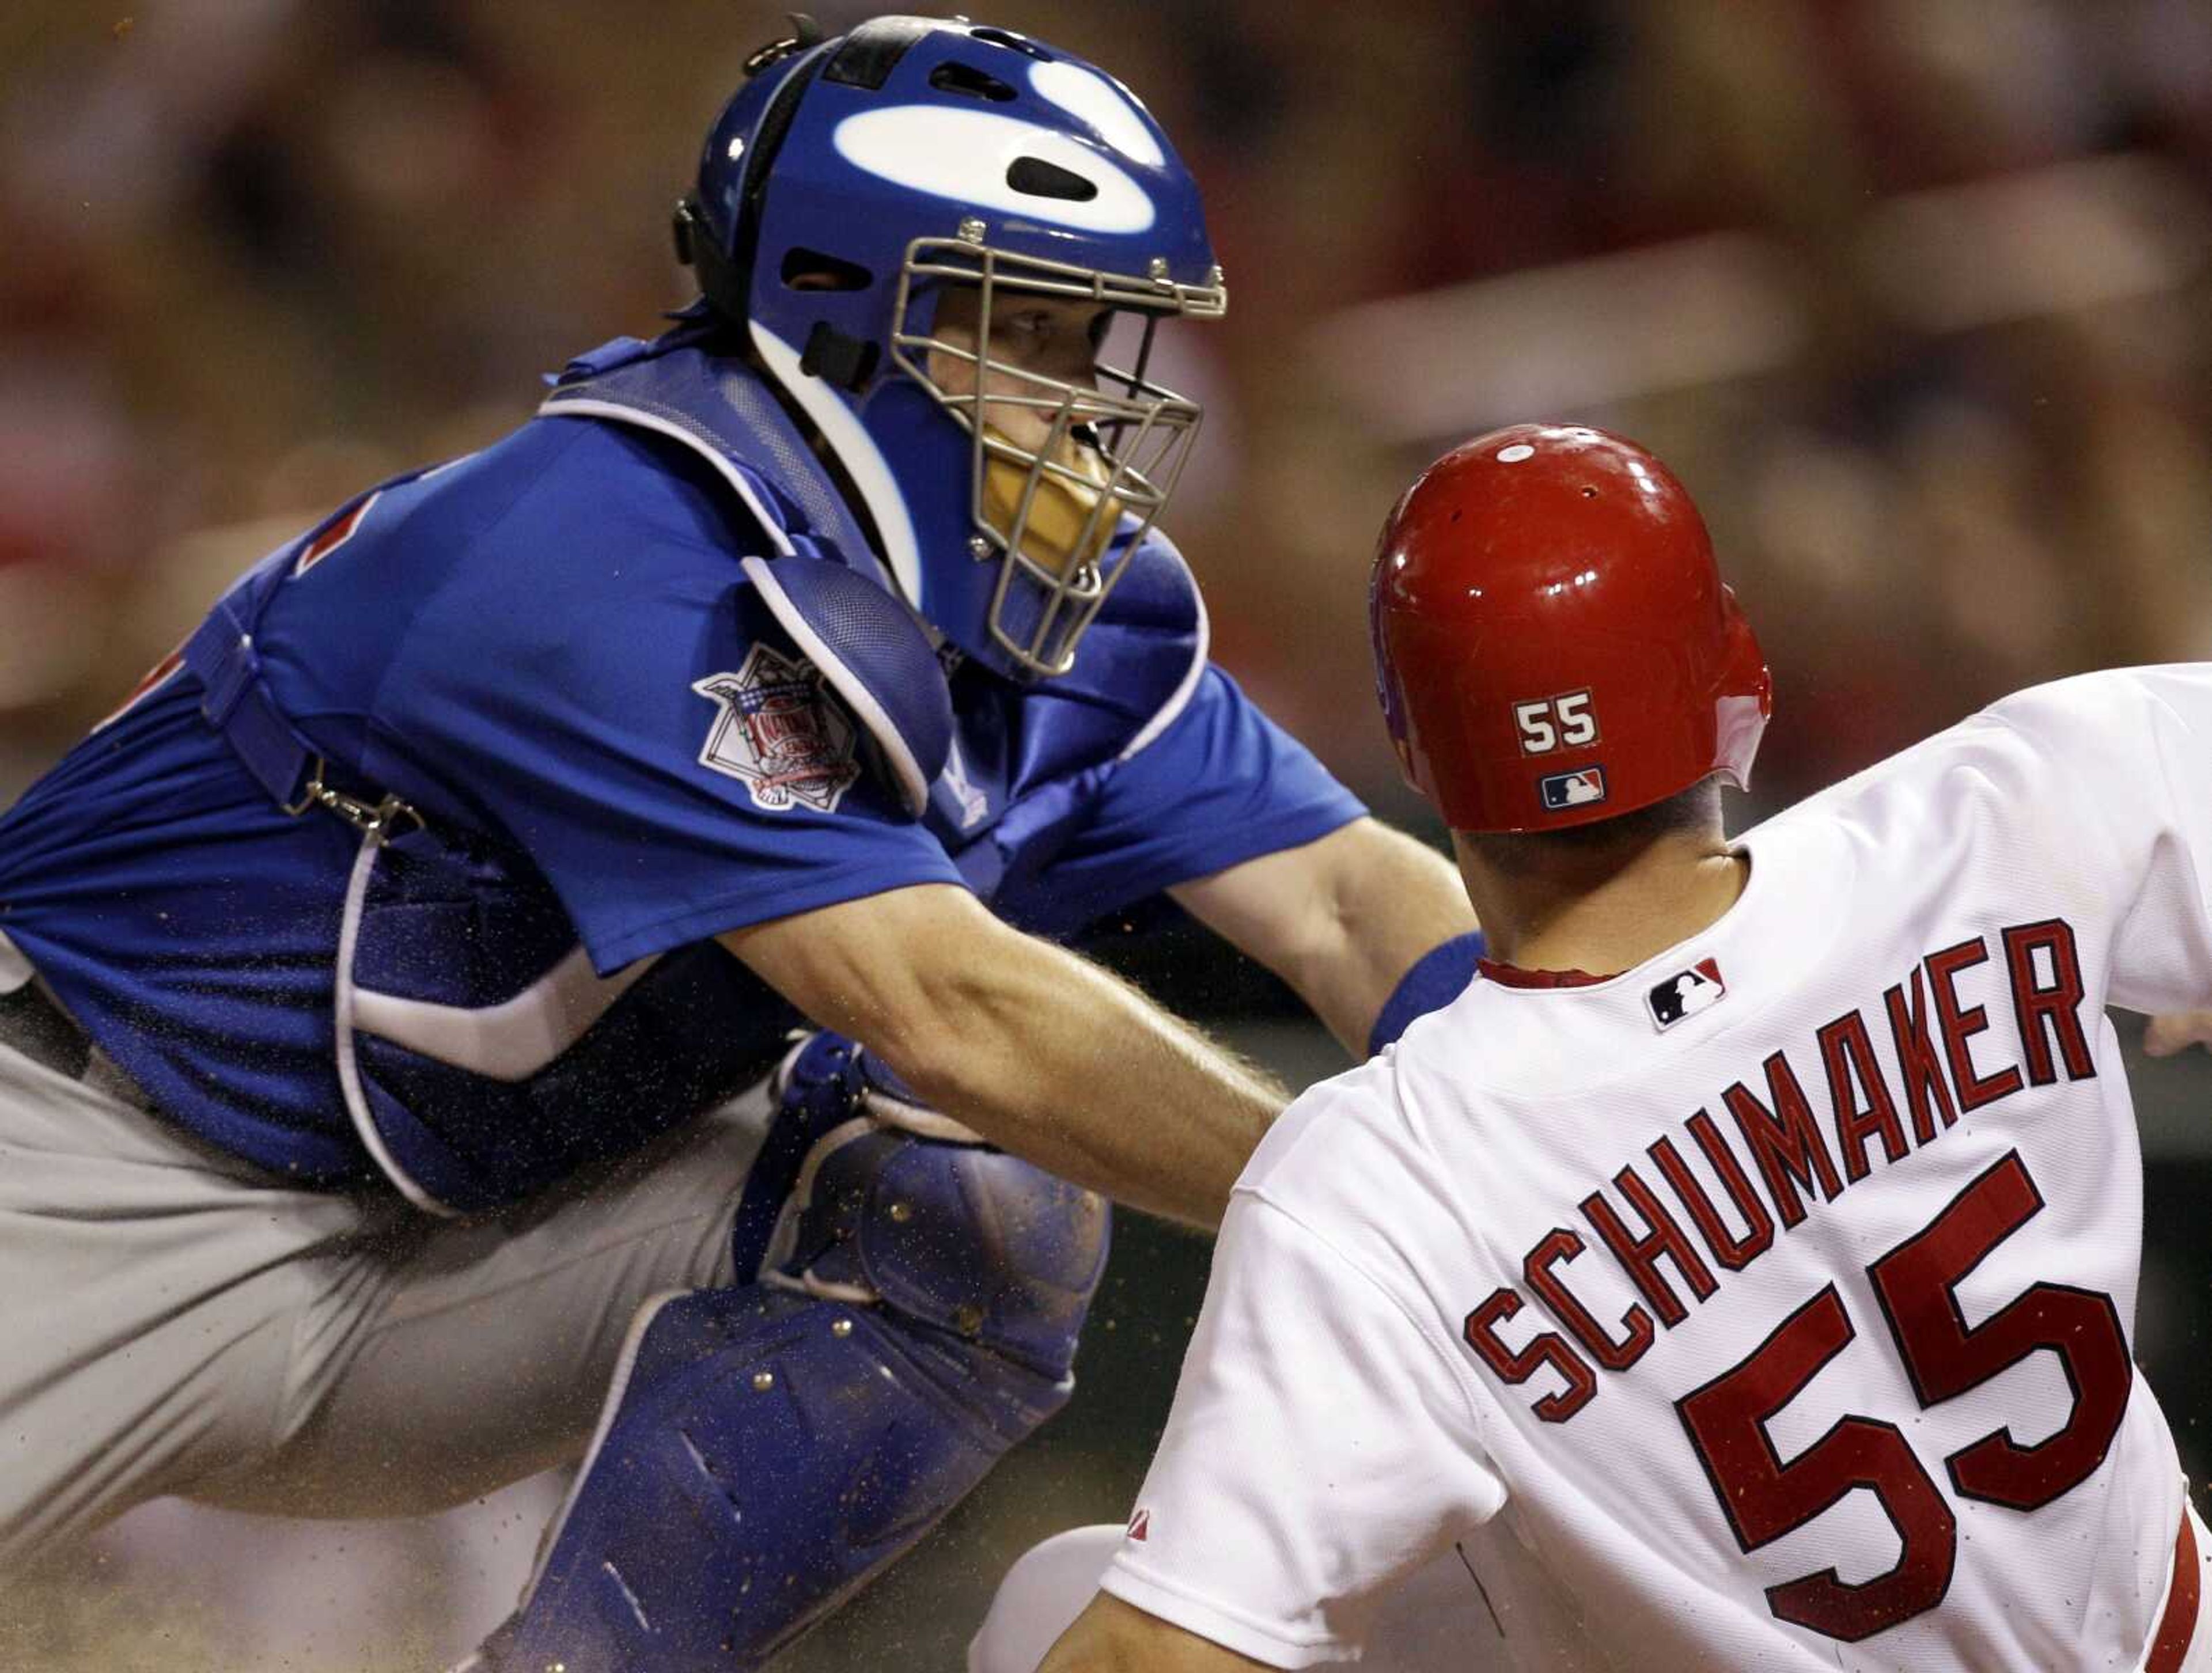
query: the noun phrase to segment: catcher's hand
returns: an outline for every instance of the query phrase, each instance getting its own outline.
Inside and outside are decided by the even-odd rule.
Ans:
[[[2151,1019],[2143,1040],[2146,1052],[2155,1058],[2174,1055],[2195,1045],[2212,1050],[2212,1009],[2156,1016]]]

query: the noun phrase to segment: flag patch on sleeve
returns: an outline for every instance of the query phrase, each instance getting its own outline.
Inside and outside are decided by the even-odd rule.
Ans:
[[[720,706],[698,758],[702,765],[745,783],[754,804],[765,810],[780,811],[800,805],[830,814],[860,775],[854,726],[825,688],[821,673],[805,658],[787,658],[767,644],[755,645],[740,669],[698,682],[690,689]]]

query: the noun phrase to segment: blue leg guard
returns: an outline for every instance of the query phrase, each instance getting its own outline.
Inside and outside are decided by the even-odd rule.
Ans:
[[[481,1654],[484,1673],[541,1673],[549,1666],[594,1673],[673,1673],[757,1669],[907,1550],[988,1472],[1000,1455],[1066,1402],[1077,1334],[1105,1260],[1109,1216],[1103,1201],[1000,1152],[883,1127],[857,1088],[849,1101],[786,1100],[812,1138],[769,1241],[772,1266],[757,1286],[662,1297],[638,1314],[583,1470],[553,1529],[524,1607]]]

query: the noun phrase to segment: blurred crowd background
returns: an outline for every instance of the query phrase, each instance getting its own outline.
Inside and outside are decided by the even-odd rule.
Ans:
[[[1778,706],[1748,816],[1785,804],[2017,686],[2102,664],[2212,657],[2212,9],[2205,0],[1008,0],[988,13],[1113,69],[1148,101],[1201,179],[1233,299],[1226,320],[1166,334],[1163,376],[1208,403],[1207,427],[1170,524],[1208,589],[1220,659],[1377,808],[1422,829],[1373,717],[1361,608],[1375,530],[1414,469],[1465,433],[1522,418],[1599,422],[1652,446],[1692,488],[1776,667]],[[0,802],[27,783],[188,628],[228,574],[372,479],[482,445],[528,415],[544,371],[689,299],[665,221],[741,58],[783,21],[750,0],[10,0],[0,29]],[[61,1592],[0,1599],[0,1662],[127,1666],[425,1670],[505,1609],[551,1488],[538,1483],[457,1521],[311,1534],[160,1506],[126,1521]],[[1203,1281],[1203,1247],[1131,1222],[1085,1354],[1085,1395],[918,1559],[790,1662],[793,1667],[949,1666],[1006,1559],[1046,1531],[1123,1513]],[[2147,1068],[2150,1246],[2140,1348],[2198,1472],[2212,1467],[2204,1368],[2212,1065]],[[1131,960],[1173,999],[1301,1073],[1331,1064],[1269,988],[1167,930],[1176,957]],[[816,0],[833,31],[873,9]]]

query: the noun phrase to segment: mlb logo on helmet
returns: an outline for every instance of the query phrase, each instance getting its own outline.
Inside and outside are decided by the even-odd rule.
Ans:
[[[1546,776],[1538,782],[1542,807],[1547,811],[1557,811],[1604,801],[1607,794],[1603,767],[1595,766],[1582,770]]]
[[[1689,1016],[1711,1008],[1726,995],[1726,985],[1715,959],[1707,958],[1654,985],[1647,991],[1646,1004],[1656,1027],[1662,1031]]]

